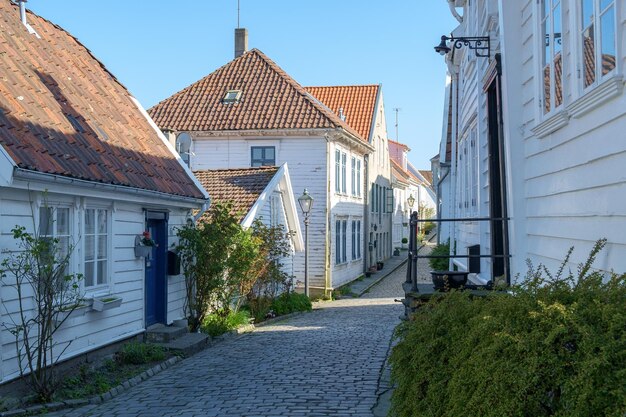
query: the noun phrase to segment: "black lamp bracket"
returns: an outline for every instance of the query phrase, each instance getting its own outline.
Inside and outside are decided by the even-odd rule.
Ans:
[[[459,49],[466,45],[470,50],[474,50],[477,57],[490,57],[490,39],[488,36],[480,37],[458,37],[450,36],[452,37],[442,36],[442,41],[452,41],[454,48]]]

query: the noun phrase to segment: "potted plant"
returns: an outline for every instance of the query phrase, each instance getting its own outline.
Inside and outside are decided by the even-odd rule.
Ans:
[[[140,257],[149,258],[152,253],[152,248],[158,246],[156,242],[151,238],[150,232],[146,230],[142,234],[141,236],[135,236],[135,256]]]
[[[431,252],[431,255],[436,256],[443,256],[443,258],[430,258],[429,263],[432,268],[431,275],[435,290],[444,291],[451,289],[463,287],[467,282],[467,277],[469,273],[464,271],[453,271],[449,270],[449,261],[450,247],[449,243],[436,245]]]
[[[95,311],[103,311],[118,307],[122,304],[122,297],[109,296],[111,297],[98,298],[94,298],[92,305],[92,309]]]
[[[57,324],[62,324],[65,320],[82,316],[87,312],[90,306],[87,300],[82,300],[79,305],[73,306],[67,306],[67,308],[61,307],[59,313],[54,320]]]
[[[378,261],[376,266],[377,270],[382,270],[384,266],[384,263],[380,261]]]
[[[403,250],[404,249],[406,244],[408,243],[408,239],[405,237],[403,237],[401,241],[402,245]]]

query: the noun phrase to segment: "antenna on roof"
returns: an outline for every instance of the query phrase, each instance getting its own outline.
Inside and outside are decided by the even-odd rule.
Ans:
[[[237,0],[237,28],[240,28],[240,0]]]
[[[399,126],[398,121],[398,113],[403,109],[399,108],[395,108],[391,109],[395,112],[395,123],[396,137],[396,141],[400,143],[399,139],[398,126]]]

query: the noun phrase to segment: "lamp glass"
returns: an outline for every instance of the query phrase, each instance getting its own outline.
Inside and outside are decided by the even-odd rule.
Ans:
[[[415,199],[412,194],[411,194],[407,200],[409,207],[412,208],[415,202]]]
[[[314,200],[309,194],[306,188],[303,193],[298,199],[298,201],[300,205],[302,211],[305,215],[309,213],[312,207],[313,201]]]

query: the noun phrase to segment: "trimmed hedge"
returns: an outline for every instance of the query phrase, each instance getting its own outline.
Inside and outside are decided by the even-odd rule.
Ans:
[[[602,416],[623,417],[626,412],[626,274],[607,277],[590,269],[596,254],[605,243],[599,240],[587,263],[579,267],[578,274],[562,277],[564,267],[554,276],[542,266],[535,268],[529,264],[529,273],[523,283],[507,294],[494,293],[484,297],[472,297],[471,293],[455,291],[435,297],[418,311],[413,321],[401,326],[397,333],[401,339],[391,353],[392,375],[397,385],[392,397],[392,415],[439,417],[566,416],[571,417]]]

